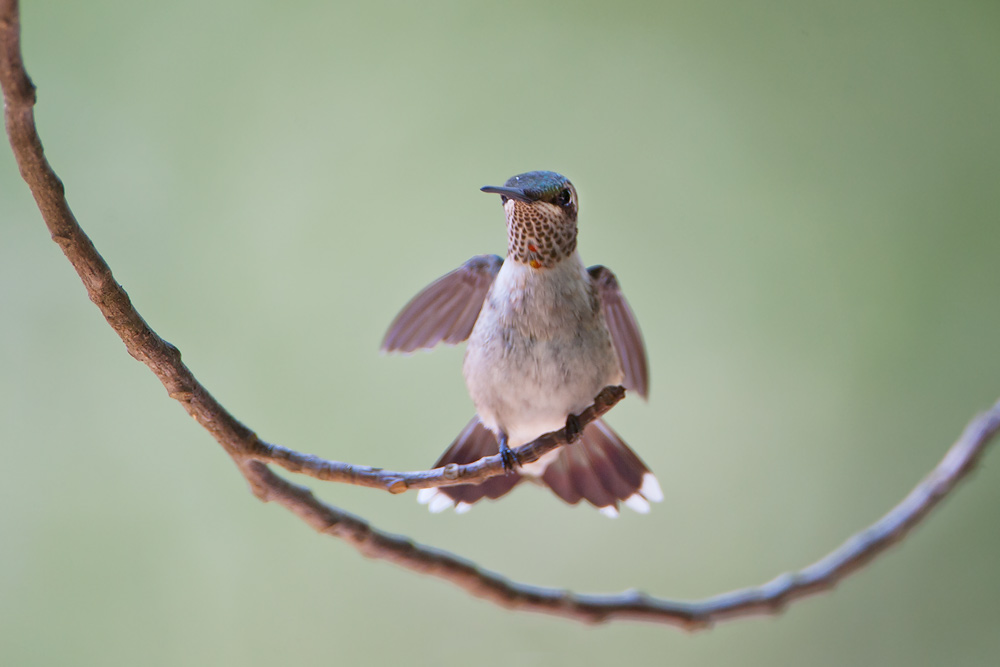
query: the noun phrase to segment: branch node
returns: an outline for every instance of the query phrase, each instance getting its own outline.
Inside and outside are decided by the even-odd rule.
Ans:
[[[443,467],[443,475],[446,479],[450,480],[454,480],[458,478],[459,466],[455,463],[450,463]]]
[[[175,360],[175,362],[180,362],[182,357],[181,352],[178,347],[177,347],[168,341],[161,339],[162,342],[165,347],[167,352],[169,356]]]
[[[60,232],[52,233],[51,237],[60,247],[64,249],[71,245],[73,241],[72,237],[68,234]]]
[[[624,387],[619,385],[614,386],[606,386],[595,398],[595,402],[605,403],[609,403],[613,404],[618,402],[624,398],[626,391]]]
[[[408,490],[408,487],[404,479],[399,478],[388,480],[387,489],[391,494],[401,494]]]

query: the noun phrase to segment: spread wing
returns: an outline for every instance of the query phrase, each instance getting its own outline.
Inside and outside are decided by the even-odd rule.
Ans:
[[[396,317],[388,329],[381,346],[384,351],[411,352],[418,349],[432,347],[440,342],[455,344],[468,338],[478,317],[487,293],[504,260],[497,255],[479,255],[434,282],[414,297]]]
[[[640,330],[634,315],[622,292],[613,272],[604,266],[597,265],[587,269],[596,290],[611,334],[612,340],[624,372],[624,385],[627,389],[635,391],[644,398],[648,396],[649,380],[648,364],[644,344]]]

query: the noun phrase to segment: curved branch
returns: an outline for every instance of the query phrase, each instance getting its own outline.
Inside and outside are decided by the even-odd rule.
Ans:
[[[482,479],[497,473],[497,461],[488,459],[466,466],[413,473],[396,473],[330,462],[265,443],[221,406],[196,379],[182,361],[178,349],[158,336],[142,319],[100,255],[76,221],[65,199],[62,184],[46,161],[33,119],[34,88],[24,69],[20,49],[18,1],[0,0],[0,85],[3,89],[7,133],[22,176],[31,190],[50,232],[78,273],[91,298],[132,355],[151,369],[168,391],[227,451],[260,499],[279,503],[320,532],[341,538],[367,556],[387,560],[412,570],[445,579],[480,597],[509,608],[541,612],[591,622],[619,619],[641,619],[697,629],[727,618],[777,612],[788,602],[829,588],[904,537],[968,474],[1000,427],[1000,402],[973,420],[937,466],[909,495],[886,515],[822,559],[795,573],[783,575],[762,585],[692,602],[658,599],[634,590],[616,595],[586,595],[512,582],[457,556],[376,529],[361,518],[317,500],[308,489],[294,485],[271,471],[264,461],[317,477],[381,487],[394,491]],[[566,433],[554,432],[528,446],[527,456],[555,446]],[[622,397],[614,390],[587,410],[605,411]]]
[[[973,419],[937,466],[897,505],[876,522],[851,537],[825,557],[796,572],[781,575],[762,585],[740,589],[697,601],[676,601],[654,597],[634,590],[615,595],[583,595],[560,589],[539,587],[514,582],[452,554],[414,544],[408,538],[379,531],[360,518],[337,510],[316,499],[308,489],[291,484],[275,475],[260,463],[250,471],[271,494],[264,498],[282,504],[317,530],[343,539],[367,556],[383,558],[417,571],[444,578],[475,595],[508,608],[542,612],[588,622],[630,619],[665,623],[691,630],[704,629],[719,621],[738,617],[779,613],[789,602],[829,589],[903,538],[970,472],[1000,427],[1000,400],[991,409]]]

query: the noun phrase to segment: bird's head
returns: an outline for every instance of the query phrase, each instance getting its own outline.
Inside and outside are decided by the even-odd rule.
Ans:
[[[576,250],[578,201],[576,189],[566,177],[552,171],[533,171],[510,177],[503,186],[485,186],[480,189],[484,192],[499,194],[505,210],[508,236],[508,259],[523,263],[537,269],[553,267]]]

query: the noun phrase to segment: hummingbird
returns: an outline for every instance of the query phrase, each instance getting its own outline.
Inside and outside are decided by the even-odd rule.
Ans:
[[[568,178],[551,171],[533,171],[510,177],[503,186],[483,186],[482,192],[499,194],[506,218],[507,258],[479,254],[422,290],[397,315],[382,341],[382,351],[405,353],[468,340],[462,371],[477,414],[433,466],[468,463],[499,452],[508,473],[480,483],[422,489],[417,499],[435,513],[453,506],[461,514],[482,498],[498,499],[526,479],[547,486],[569,505],[584,499],[608,516],[618,516],[619,502],[643,514],[664,497],[658,482],[645,464],[601,418],[580,429],[575,415],[590,405],[603,387],[620,384],[646,398],[649,385],[647,356],[638,324],[614,274],[604,266],[585,267],[577,251],[578,194]],[[577,440],[522,466],[512,449],[565,426]]]

